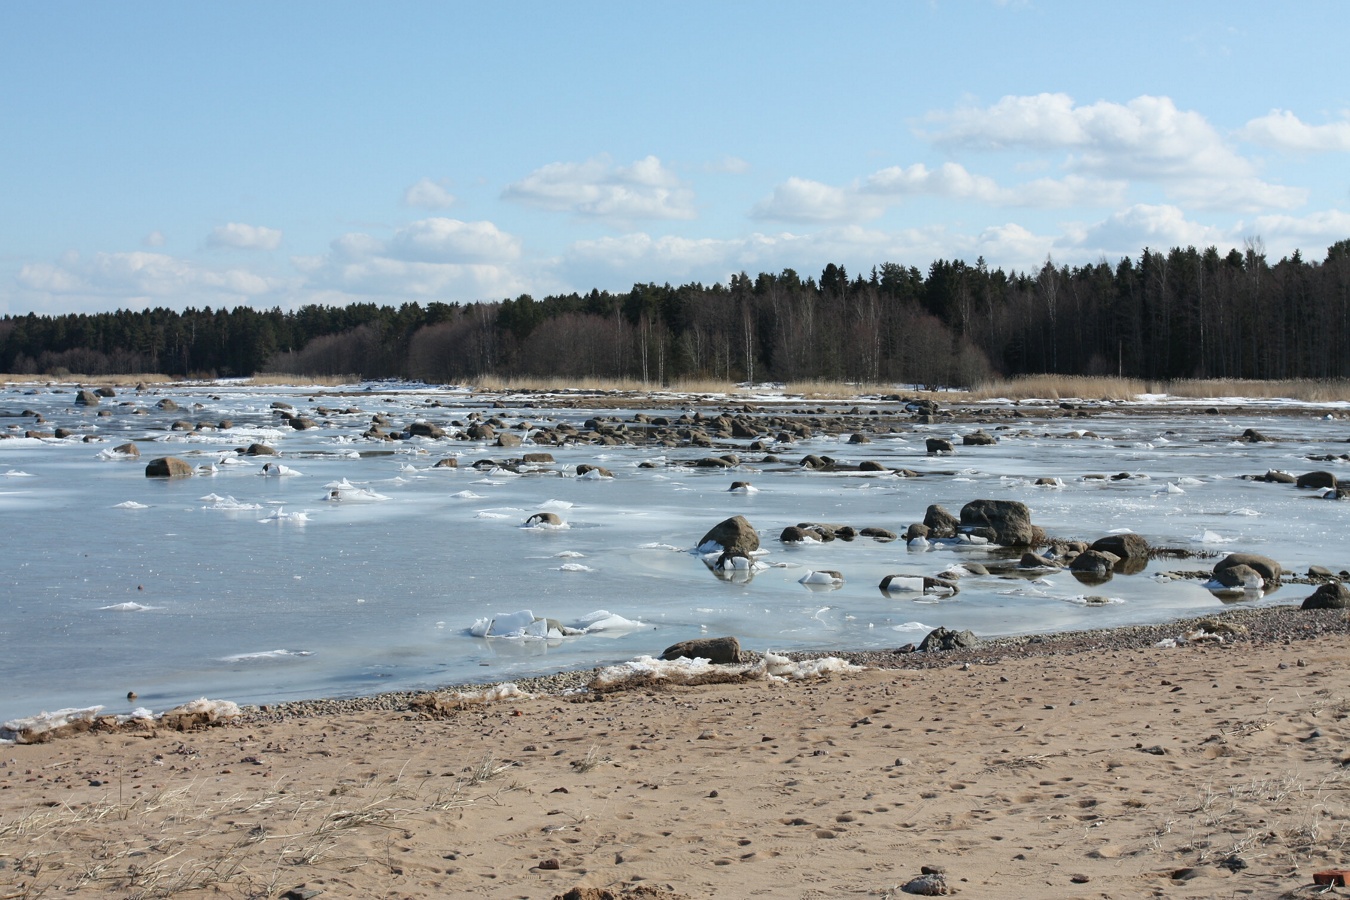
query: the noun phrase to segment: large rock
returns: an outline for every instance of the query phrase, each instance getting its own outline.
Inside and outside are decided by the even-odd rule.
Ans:
[[[1149,546],[1146,540],[1138,534],[1130,533],[1122,533],[1107,536],[1099,539],[1090,546],[1091,550],[1099,551],[1113,554],[1120,559],[1142,559],[1147,560],[1149,555]]]
[[[925,443],[926,447],[926,452],[930,455],[945,453],[949,454],[954,452],[954,446],[950,440],[938,438],[927,438]]]
[[[151,460],[146,467],[146,477],[183,477],[192,475],[192,466],[178,457],[164,457]]]
[[[917,649],[921,652],[939,652],[962,648],[972,648],[980,646],[979,640],[970,629],[959,632],[940,627],[927,634]]]
[[[693,659],[704,658],[715,664],[740,664],[740,646],[737,638],[728,636],[726,637],[693,639],[676,643],[665,649],[660,658],[664,660],[673,660],[682,658]]]
[[[977,429],[974,433],[967,434],[962,437],[962,443],[966,446],[987,446],[997,444],[997,439],[982,429]]]
[[[507,432],[504,432],[498,435],[495,446],[502,448],[515,448],[522,445],[522,439],[519,435]]]
[[[1239,566],[1247,566],[1259,573],[1265,584],[1264,590],[1270,590],[1279,585],[1283,573],[1281,565],[1276,561],[1268,557],[1256,554],[1242,553],[1232,553],[1216,564],[1213,571],[1216,579],[1223,583],[1225,578],[1224,571]]]
[[[88,406],[97,406],[100,402],[100,396],[91,390],[83,389],[77,392],[75,402],[77,405]]]
[[[759,538],[753,526],[742,516],[738,515],[722,521],[709,530],[698,543],[699,548],[712,542],[732,555],[747,555],[760,548]]]
[[[1074,557],[1069,566],[1070,570],[1075,573],[1080,573],[1093,577],[1104,579],[1112,574],[1115,567],[1122,557],[1110,551],[1099,550],[1094,548],[1085,551]]]
[[[279,455],[276,449],[268,445],[260,443],[252,443],[245,449],[244,454],[250,456],[275,456]]]
[[[925,536],[936,538],[945,538],[954,537],[960,524],[960,520],[940,505],[935,504],[928,506],[922,523],[929,530]]]
[[[440,439],[446,436],[445,430],[437,424],[422,420],[411,422],[407,427],[407,431],[411,436],[422,437],[433,439]]]
[[[140,454],[138,446],[134,443],[128,442],[113,448],[114,452],[132,458],[139,458]]]
[[[1331,582],[1319,586],[1315,592],[1303,601],[1301,609],[1350,609],[1350,589],[1342,582]]]
[[[155,404],[157,408],[163,411],[177,411],[180,407],[176,402],[168,398],[163,398]]]
[[[1338,479],[1333,473],[1322,471],[1314,471],[1298,476],[1296,482],[1297,487],[1301,488],[1324,489],[1335,489],[1338,485]]]
[[[1030,546],[1043,540],[1044,534],[1031,523],[1029,508],[1019,501],[982,499],[969,502],[961,510],[960,519],[961,531],[983,537],[997,544],[1010,547],[1021,547]]]

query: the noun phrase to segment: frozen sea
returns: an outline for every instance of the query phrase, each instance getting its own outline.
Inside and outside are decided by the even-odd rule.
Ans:
[[[999,443],[929,458],[925,437],[959,438],[976,424],[911,425],[858,446],[843,436],[820,436],[779,449],[779,464],[737,445],[744,464],[729,471],[677,466],[710,454],[708,450],[582,445],[511,449],[451,438],[380,442],[360,437],[376,413],[402,424],[421,417],[449,428],[475,411],[514,424],[682,412],[691,402],[677,397],[627,408],[565,408],[539,396],[485,395],[452,388],[382,384],[333,389],[206,383],[122,392],[96,407],[76,406],[73,385],[12,385],[0,393],[0,427],[20,437],[0,441],[0,521],[3,525],[4,615],[0,619],[0,721],[64,707],[161,710],[200,697],[259,703],[502,680],[628,660],[690,637],[734,635],[749,649],[850,649],[900,647],[939,625],[993,636],[1164,621],[1240,604],[1298,603],[1312,589],[1290,584],[1270,594],[1223,601],[1194,580],[1166,579],[1163,572],[1209,568],[1214,559],[1159,559],[1142,572],[1086,587],[1067,572],[966,577],[954,598],[880,592],[886,574],[934,575],[962,561],[1001,562],[997,551],[857,541],[788,547],[776,540],[784,526],[810,521],[904,530],[934,502],[954,512],[977,498],[1021,500],[1049,535],[1092,540],[1115,531],[1134,530],[1155,546],[1215,553],[1250,551],[1272,556],[1296,573],[1314,564],[1350,569],[1350,505],[1289,486],[1244,480],[1241,475],[1326,470],[1350,480],[1350,463],[1309,459],[1350,452],[1350,410],[1273,401],[1094,403],[1090,418],[1063,417],[1057,403],[1021,403],[1023,418],[985,423]],[[751,520],[768,552],[752,579],[722,580],[692,550],[709,527],[737,513]],[[550,640],[474,637],[475,622],[521,610],[582,626],[604,610],[634,625]],[[808,453],[914,469],[921,478],[805,471],[795,463]],[[524,474],[472,465],[534,450],[552,453],[557,464]],[[144,463],[168,454],[199,468],[193,478],[147,479]],[[298,432],[277,417],[275,400],[317,420],[320,427]],[[759,410],[819,407],[769,392],[750,400]],[[175,420],[215,424],[227,418],[233,427],[187,434],[170,430]],[[271,459],[236,454],[253,441],[274,445],[282,455]],[[557,513],[565,528],[523,528],[541,510]],[[842,585],[801,584],[816,569],[838,570]],[[614,478],[576,478],[579,463],[604,465]],[[65,439],[21,437],[33,428],[74,430]],[[132,440],[141,459],[114,458],[105,451]],[[1276,441],[1252,445],[1235,440],[1253,427]],[[1137,476],[1120,481],[1084,478],[1118,472]],[[749,481],[757,492],[731,492],[732,481]],[[181,405],[176,413],[155,407],[165,397]],[[747,398],[736,396],[719,408],[735,411]],[[1037,486],[1039,477],[1059,478],[1063,486]],[[459,468],[432,468],[452,455]],[[288,474],[264,474],[268,461]]]

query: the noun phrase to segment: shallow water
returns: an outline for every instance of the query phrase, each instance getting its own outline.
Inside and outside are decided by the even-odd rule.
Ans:
[[[443,424],[477,410],[513,421],[559,419],[579,424],[598,412],[627,419],[637,410],[523,408],[523,398],[506,398],[504,410],[463,392],[389,388],[348,397],[320,396],[311,389],[203,385],[105,400],[95,409],[75,407],[73,389],[27,386],[2,392],[0,410],[41,412],[49,422],[102,440],[0,440],[0,521],[4,525],[6,613],[0,621],[0,720],[66,706],[161,709],[200,696],[255,702],[500,680],[625,660],[698,635],[734,634],[750,649],[856,649],[900,646],[940,625],[994,636],[1156,621],[1214,611],[1226,605],[1196,582],[1161,579],[1164,571],[1208,569],[1213,559],[1156,560],[1143,572],[1088,588],[1067,573],[966,578],[953,598],[881,593],[877,584],[889,573],[933,575],[961,560],[1002,561],[990,550],[929,549],[865,540],[788,548],[776,540],[783,527],[808,520],[903,530],[935,502],[954,512],[976,498],[1021,499],[1050,535],[1094,539],[1116,530],[1136,530],[1153,545],[1221,553],[1238,550],[1269,554],[1297,573],[1311,564],[1350,568],[1344,537],[1350,506],[1286,486],[1241,480],[1242,474],[1327,469],[1350,479],[1346,462],[1312,462],[1307,456],[1347,453],[1347,412],[1250,401],[1219,416],[1187,413],[1165,405],[1111,408],[1084,419],[1058,418],[1055,404],[1029,405],[995,446],[964,448],[947,458],[928,458],[923,439],[967,434],[975,425],[934,425],[852,446],[840,437],[817,437],[781,450],[782,463],[748,462],[729,472],[659,465],[710,455],[701,449],[546,447],[558,464],[532,475],[472,469],[473,461],[522,453],[458,440],[375,443],[358,437],[377,411],[405,423],[419,414]],[[569,623],[602,609],[641,623],[641,628],[544,641],[474,638],[467,632],[477,619],[524,609]],[[750,581],[721,581],[690,551],[712,524],[739,513],[754,523],[769,554]],[[808,452],[913,469],[923,478],[813,473],[794,465]],[[310,415],[315,405],[363,409],[302,433],[283,425],[269,406],[279,398]],[[146,460],[170,454],[216,471],[174,481],[144,477]],[[233,453],[254,440],[274,444],[295,476],[260,475],[265,460]],[[189,437],[166,430],[174,420],[217,421],[224,417],[236,427]],[[797,583],[810,569],[838,569],[846,579],[836,590]],[[1289,585],[1245,604],[1298,603],[1311,589]],[[99,453],[130,439],[139,443],[141,460],[109,460]],[[541,509],[559,513],[567,528],[522,528]],[[616,475],[593,481],[571,475],[578,463],[600,463]],[[1249,426],[1280,440],[1272,445],[1234,441]],[[1103,483],[1082,476],[1120,472],[1146,476]],[[183,405],[177,413],[153,408],[162,395]],[[430,468],[450,454],[459,457],[459,469]],[[737,480],[754,483],[758,493],[728,492]],[[1035,486],[1040,476],[1059,477],[1064,487]],[[338,502],[327,485],[347,479]],[[33,419],[0,418],[25,430]]]

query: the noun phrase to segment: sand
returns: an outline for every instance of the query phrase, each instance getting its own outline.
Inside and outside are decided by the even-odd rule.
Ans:
[[[930,888],[971,897],[1121,898],[1315,897],[1314,873],[1350,865],[1350,640],[1341,628],[1309,637],[1196,643],[1167,648],[1080,644],[1046,655],[1031,649],[918,669],[873,669],[803,681],[643,687],[609,693],[458,704],[443,695],[440,714],[335,705],[333,714],[292,712],[187,732],[84,734],[43,744],[0,746],[0,896],[513,898],[905,897],[928,867]]]

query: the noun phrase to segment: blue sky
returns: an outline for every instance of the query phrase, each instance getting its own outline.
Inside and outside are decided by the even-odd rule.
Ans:
[[[1350,233],[1350,80],[1344,76],[1345,8],[1342,3],[1147,2],[681,3],[14,2],[0,3],[0,314],[198,307],[495,300],[514,295],[629,288],[634,282],[725,282],[735,271],[816,274],[831,261],[857,274],[886,261],[925,268],[935,259],[964,259],[1016,270],[1137,257],[1143,248],[1238,246],[1260,237],[1272,262],[1299,249],[1314,262]]]

